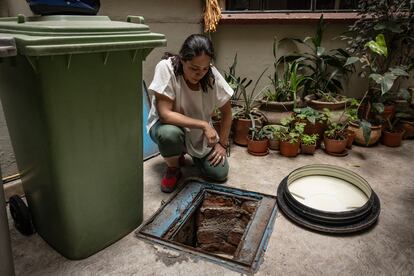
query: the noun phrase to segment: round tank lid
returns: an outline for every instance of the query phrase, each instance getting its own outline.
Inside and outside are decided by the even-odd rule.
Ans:
[[[366,180],[354,172],[338,166],[323,164],[313,164],[296,169],[283,179],[278,188],[277,197],[279,207],[287,217],[300,225],[315,230],[328,233],[349,233],[363,230],[371,226],[376,222],[380,212],[380,203],[379,199]]]
[[[297,201],[305,205],[314,209],[330,212],[343,212],[359,208],[366,204],[369,198],[359,187],[349,182],[339,178],[323,175],[311,175],[309,176],[305,176],[290,183],[288,187],[289,191]]]

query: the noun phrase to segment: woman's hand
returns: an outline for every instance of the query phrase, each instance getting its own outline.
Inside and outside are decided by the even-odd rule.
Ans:
[[[170,124],[182,127],[195,128],[203,130],[203,132],[207,140],[208,147],[212,147],[219,141],[219,137],[213,126],[211,126],[207,121],[191,118],[189,117],[174,111],[173,110],[174,101],[168,98],[167,96],[156,93],[156,103],[159,117],[161,122],[165,124]]]
[[[222,166],[224,166],[226,157],[226,150],[220,143],[216,143],[209,157],[208,158],[209,161],[212,166],[216,166],[220,164],[222,164]]]
[[[203,129],[205,137],[206,135],[208,147],[212,147],[219,141],[219,137],[215,129],[210,124],[206,122],[204,127]]]

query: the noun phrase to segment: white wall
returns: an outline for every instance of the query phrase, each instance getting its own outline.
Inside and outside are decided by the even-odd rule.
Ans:
[[[3,1],[5,4],[4,8],[6,9],[7,13],[7,15],[5,11],[0,11],[0,15],[2,16],[17,16],[18,14],[22,14],[26,16],[29,16],[33,14],[30,9],[28,4],[27,4],[26,0],[4,0],[0,0],[0,10],[2,8],[1,3]]]
[[[124,21],[128,15],[139,15],[145,17],[145,22],[150,28],[152,32],[161,33],[167,36],[167,47],[157,48],[149,55],[144,63],[144,69],[143,76],[148,86],[151,81],[153,76],[153,71],[157,62],[160,60],[163,53],[167,51],[175,53],[178,53],[183,42],[190,34],[202,32],[200,21],[202,14],[202,1],[182,0],[174,0],[130,1],[122,0],[118,1],[112,0],[101,0],[101,8],[99,14],[109,16],[114,20]]]
[[[273,54],[272,50],[274,37],[281,39],[287,37],[303,39],[308,36],[313,36],[316,24],[266,24],[244,25],[220,25],[217,32],[213,35],[213,39],[216,49],[217,55],[216,66],[225,71],[232,63],[236,51],[238,55],[237,75],[244,76],[256,80],[262,71],[267,67],[268,69],[258,86],[258,90],[268,84],[268,80],[267,76],[273,74]],[[346,24],[329,24],[324,34],[322,45],[327,49],[332,49],[346,46],[342,40],[332,40],[346,30]],[[345,85],[344,94],[350,96],[358,96],[366,90],[366,85],[363,81],[356,77],[351,77],[352,86]],[[279,50],[278,56],[294,51],[294,45],[284,45]],[[304,49],[304,46],[299,49]]]

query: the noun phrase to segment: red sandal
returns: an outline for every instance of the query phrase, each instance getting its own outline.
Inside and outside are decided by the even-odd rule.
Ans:
[[[178,180],[181,178],[182,174],[180,168],[172,167],[167,167],[167,169],[161,180],[161,191],[165,193],[170,193],[174,191],[176,187]]]

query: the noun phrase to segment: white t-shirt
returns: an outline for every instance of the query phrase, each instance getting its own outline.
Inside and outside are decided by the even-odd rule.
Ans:
[[[216,68],[212,65],[212,70],[215,80],[213,88],[208,87],[208,93],[204,93],[201,89],[198,91],[191,90],[186,83],[182,75],[177,77],[174,73],[174,69],[170,58],[165,60],[161,60],[157,65],[155,71],[154,78],[148,89],[151,99],[151,109],[149,113],[147,124],[147,132],[159,119],[158,113],[156,109],[156,99],[154,93],[158,93],[166,96],[174,101],[174,105],[173,110],[191,118],[207,121],[211,123],[211,115],[216,107],[221,107],[230,99],[234,92]],[[202,129],[193,129],[185,128],[185,141],[187,152],[192,156],[202,158],[212,149],[207,147],[207,141]]]

